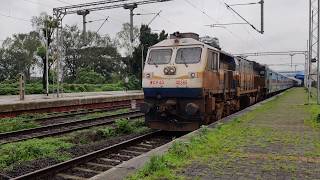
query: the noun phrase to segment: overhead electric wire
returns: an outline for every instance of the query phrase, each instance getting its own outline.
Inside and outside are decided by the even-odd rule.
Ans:
[[[108,20],[109,17],[107,17],[101,25],[96,32],[97,34],[103,26]]]
[[[193,7],[198,10],[209,18],[217,22],[218,24],[218,20],[215,19],[206,13],[206,12],[199,8],[188,0],[185,0],[187,3]]]
[[[51,8],[53,8],[53,6],[51,5],[46,4],[32,1],[30,0],[23,0],[23,1],[33,4],[37,5],[44,6]]]
[[[14,19],[16,20],[28,22],[31,22],[31,20],[29,20],[17,17],[5,14],[4,15],[1,11],[0,13],[0,17],[1,16]]]
[[[154,16],[150,22],[149,21],[148,26],[150,26],[150,25],[156,18],[160,16],[160,14],[162,11],[161,9],[157,14],[156,12],[156,16]]]
[[[201,12],[201,13],[205,15],[209,18],[217,23],[221,23],[219,21],[212,17],[203,10],[202,10],[188,0],[185,0],[185,2],[186,2],[194,8]],[[227,28],[224,29],[227,30],[230,34],[239,39],[247,44],[249,44],[239,36],[237,35]]]
[[[258,4],[261,2],[258,2],[254,3],[243,3],[235,4],[231,4],[228,6],[233,6],[246,5],[253,5]]]
[[[260,44],[260,42],[248,29],[243,26],[241,26],[247,33],[248,34],[252,37],[253,41],[254,39],[260,47],[261,49],[265,49],[265,48],[261,42]],[[226,8],[231,15],[236,19],[237,19],[237,16],[235,14],[228,10],[228,8]],[[222,2],[219,0],[224,7],[227,7],[225,6],[224,6]]]
[[[259,40],[257,40],[253,34],[247,29],[245,27],[241,26],[251,37],[255,40],[262,49],[264,49],[266,48],[262,45],[264,44],[261,44]],[[226,8],[226,11],[227,9],[229,13],[236,19],[238,18],[234,15],[236,14],[234,14],[229,10],[228,9],[225,4],[226,3],[221,0],[218,0],[219,3],[225,8]]]
[[[73,4],[60,0],[56,0],[56,1],[70,5],[74,5]]]

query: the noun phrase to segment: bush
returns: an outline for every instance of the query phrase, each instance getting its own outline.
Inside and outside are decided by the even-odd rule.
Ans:
[[[26,89],[26,94],[40,94],[45,93],[45,90],[43,90],[42,84],[37,83],[35,84],[27,84],[25,88],[26,88],[25,91]]]
[[[172,147],[170,147],[169,152],[179,157],[183,158],[187,156],[188,156],[189,153],[188,152],[190,148],[190,143],[186,142],[176,141],[178,142],[173,143]]]
[[[125,82],[124,85],[126,88],[126,89],[131,90],[137,90],[141,88],[141,85],[139,79],[134,76],[130,76],[129,78],[129,82],[126,84]]]
[[[109,127],[103,129],[99,129],[97,132],[97,134],[99,134],[104,137],[106,138],[115,136],[116,134],[115,130]]]
[[[94,70],[85,69],[81,69],[78,74],[77,77],[77,81],[76,79],[75,83],[80,84],[103,84],[105,81],[104,77],[100,74],[93,71]]]
[[[115,129],[117,134],[124,134],[128,133],[133,132],[133,126],[131,126],[128,120],[124,119],[120,120],[117,120],[115,123],[116,127]]]
[[[3,87],[0,87],[0,95],[14,95],[18,94],[18,88]]]
[[[101,90],[104,91],[119,91],[124,90],[124,86],[120,83],[119,82],[115,84],[106,84],[101,87]]]
[[[143,172],[146,176],[151,174],[157,171],[159,171],[165,169],[167,167],[165,159],[163,156],[152,156],[149,163],[147,163],[146,167]]]

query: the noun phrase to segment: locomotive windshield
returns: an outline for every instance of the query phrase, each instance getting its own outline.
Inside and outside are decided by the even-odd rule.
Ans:
[[[168,64],[170,62],[172,55],[172,49],[154,49],[150,51],[149,56],[148,63],[151,64]]]
[[[200,62],[201,58],[202,48],[198,47],[195,47],[191,48],[180,48],[177,52],[176,63],[179,64],[195,64]]]

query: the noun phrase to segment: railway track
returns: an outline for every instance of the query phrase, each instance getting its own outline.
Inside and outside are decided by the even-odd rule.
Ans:
[[[57,135],[68,133],[74,131],[92,127],[97,126],[106,125],[114,123],[117,119],[126,118],[134,119],[135,118],[143,117],[144,115],[139,111],[132,111],[130,112],[117,114],[104,116],[104,117],[95,118],[84,120],[79,120],[67,122],[60,123],[36,128],[22,130],[0,134],[0,145],[35,138],[40,138]]]
[[[67,118],[83,115],[91,114],[96,113],[109,111],[121,109],[125,108],[129,108],[131,106],[129,105],[115,105],[117,106],[109,107],[94,109],[84,109],[71,111],[61,112],[51,113],[47,114],[48,116],[46,117],[34,119],[34,121],[39,122],[53,120]]]
[[[14,180],[27,179],[48,179],[52,180],[75,179],[87,179],[97,175],[114,167],[124,162],[147,152],[155,148],[165,144],[171,141],[173,136],[164,135],[162,131],[155,131],[114,145],[105,148],[61,163],[42,169],[17,177],[3,177],[3,179],[10,179]]]

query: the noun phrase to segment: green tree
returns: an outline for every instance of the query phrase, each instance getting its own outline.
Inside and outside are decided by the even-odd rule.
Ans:
[[[111,76],[115,76],[115,74],[119,74],[121,70],[120,71],[122,63],[121,61],[121,57],[116,48],[115,43],[112,42],[110,37],[106,35],[102,37],[98,34],[94,32],[87,32],[87,46],[82,47],[82,41],[81,36],[82,32],[75,26],[66,26],[63,31],[64,36],[63,43],[64,48],[66,53],[65,58],[65,70],[64,75],[69,82],[73,82],[78,78],[77,76],[80,69],[87,68],[91,69],[100,74],[109,82],[111,82]]]
[[[122,26],[122,27],[121,31],[117,33],[116,38],[116,42],[118,47],[125,56],[130,56],[134,49],[135,46],[136,48],[139,44],[139,42],[137,38],[139,35],[139,30],[135,25],[133,29],[133,35],[135,40],[132,44],[131,42],[130,33],[130,24],[128,23],[124,23]]]
[[[5,51],[1,46],[0,51],[0,82],[4,81],[5,79],[6,81],[7,76],[8,75],[6,75],[9,69],[8,67],[8,63],[7,63],[5,58],[4,57],[4,53]]]
[[[140,45],[134,49],[133,56],[132,58],[127,58],[126,65],[131,68],[129,68],[129,72],[130,74],[135,76],[137,79],[141,79],[142,71],[142,49],[143,51],[143,59],[144,61],[147,55],[148,48],[152,46],[165,39],[167,39],[168,35],[164,30],[159,34],[155,33],[152,32],[150,27],[147,25],[141,25],[140,31],[140,35],[139,39],[140,41]]]
[[[29,81],[31,74],[31,67],[36,64],[35,55],[36,49],[37,51],[37,46],[41,44],[40,42],[38,33],[33,31],[27,34],[14,34],[12,38],[8,38],[4,41],[2,46],[1,65],[0,65],[2,70],[1,73],[4,73],[2,80],[5,79],[12,79],[16,78],[19,73],[23,73]]]
[[[38,31],[42,33],[42,35],[46,42],[44,42],[44,44],[48,44],[49,49],[51,49],[51,47],[50,46],[53,41],[53,37],[54,31],[58,26],[58,22],[57,21],[53,19],[53,17],[44,12],[42,12],[39,17],[34,16],[31,21],[32,22],[32,26],[36,28]],[[47,63],[45,54],[42,54],[47,52],[45,51],[43,51],[43,47],[39,47],[41,48],[37,49],[41,51],[37,53],[41,58],[43,67],[43,74],[42,79],[43,89],[46,89],[46,78],[47,68],[46,70]],[[49,63],[48,65],[50,71],[51,64],[53,63]],[[49,58],[48,61],[49,62]]]

